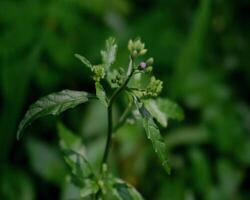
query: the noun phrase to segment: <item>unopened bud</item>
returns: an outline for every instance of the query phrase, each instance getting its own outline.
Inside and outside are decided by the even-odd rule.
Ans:
[[[146,63],[148,64],[146,65],[152,66],[154,61],[154,60],[151,56],[151,58],[147,59]]]
[[[139,55],[143,55],[146,54],[147,50],[148,49],[142,49],[139,54]]]
[[[142,49],[140,48],[141,46],[141,41],[140,40],[136,40],[134,43],[134,48],[138,50]]]
[[[131,40],[129,40],[128,44],[128,48],[130,52],[133,50],[133,41]]]
[[[148,66],[146,69],[146,72],[152,72],[153,68],[152,66]]]
[[[139,64],[139,68],[142,70],[146,69],[147,65],[145,62],[142,62]]]
[[[138,53],[135,49],[132,54],[133,59],[134,58],[138,56]]]

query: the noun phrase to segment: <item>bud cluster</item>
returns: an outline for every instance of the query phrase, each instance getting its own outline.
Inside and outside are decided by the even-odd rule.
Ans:
[[[163,82],[161,80],[157,79],[153,76],[152,76],[150,80],[150,82],[147,87],[146,89],[147,93],[147,96],[150,96],[155,97],[159,95],[162,90],[163,86]]]
[[[94,74],[93,77],[94,81],[98,82],[105,77],[105,70],[103,66],[104,65],[98,64],[100,65],[93,65],[93,68],[92,66],[91,70]]]
[[[154,61],[152,57],[146,60],[148,61],[145,62],[141,61],[143,62],[140,62],[139,67],[138,65],[139,70],[143,71],[150,72],[153,70],[153,66],[151,65],[153,65],[153,61]]]
[[[145,55],[147,51],[147,49],[145,49],[145,45],[146,44],[142,43],[140,39],[135,39],[137,40],[129,40],[128,44],[128,48],[132,57],[135,58],[142,55]]]
[[[110,72],[109,71],[108,78],[109,84],[110,84],[112,88],[116,88],[123,84],[124,78],[122,74],[120,74],[122,73],[117,71],[119,70],[114,70]]]

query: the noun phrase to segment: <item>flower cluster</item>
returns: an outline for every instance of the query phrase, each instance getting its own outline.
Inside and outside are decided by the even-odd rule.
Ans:
[[[132,41],[134,40],[129,40],[128,44],[128,48],[132,57],[135,58],[142,55],[145,55],[147,51],[147,49],[145,49],[145,44],[140,41],[142,40],[138,39],[135,39],[137,40]]]
[[[153,76],[152,76],[150,80],[150,82],[147,87],[146,89],[146,93],[145,96],[149,96],[154,97],[158,96],[161,92],[163,88],[163,82],[161,80],[157,79]]]
[[[115,69],[116,70],[111,71],[108,73],[108,77],[107,78],[109,83],[112,88],[116,88],[120,86],[123,83],[124,79],[124,75],[123,77],[122,72]]]
[[[94,81],[98,82],[105,77],[105,70],[102,64],[98,64],[100,65],[93,65],[93,68],[92,66],[91,70],[94,74],[93,77]]]

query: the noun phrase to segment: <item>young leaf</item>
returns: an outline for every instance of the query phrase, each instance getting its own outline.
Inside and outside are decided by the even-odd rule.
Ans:
[[[72,180],[76,185],[80,185],[80,186],[84,185],[86,180],[89,179],[94,179],[95,175],[92,169],[90,164],[85,157],[81,154],[69,149],[63,149],[64,158],[69,167],[71,171],[71,176]]]
[[[95,83],[96,91],[96,95],[103,105],[106,107],[108,106],[107,99],[105,91],[103,87],[100,83],[101,82],[97,82]]]
[[[143,198],[139,192],[131,185],[127,183],[122,180],[117,178],[113,178],[112,183],[113,181],[112,187],[114,195],[119,199],[117,200],[143,200]]]
[[[92,65],[89,60],[85,58],[85,57],[78,54],[74,54],[76,58],[77,58],[84,64],[89,68],[92,69]]]
[[[150,139],[152,143],[154,149],[158,156],[161,161],[164,168],[167,172],[168,173],[170,173],[170,167],[168,161],[167,152],[167,148],[163,138],[161,135],[159,130],[153,119],[153,118],[149,112],[142,103],[142,105],[140,105],[136,100],[136,104],[143,119],[143,126],[146,132],[148,139]]]
[[[99,188],[97,181],[90,179],[86,179],[84,182],[84,186],[80,191],[80,198],[86,200],[92,200],[94,195],[98,192]]]
[[[184,117],[183,110],[174,102],[168,99],[164,98],[157,98],[156,100],[152,99],[143,100],[145,107],[154,118],[164,127],[166,127],[168,119],[173,119],[182,120]]]
[[[22,131],[35,120],[41,117],[43,117],[47,115],[57,115],[66,110],[70,108],[73,108],[78,105],[88,101],[91,97],[92,99],[94,97],[85,92],[79,91],[67,90],[63,90],[63,91],[55,93],[53,93],[44,97],[43,97],[30,106],[24,117],[20,123],[18,128],[17,135],[18,140]]]
[[[113,38],[108,38],[110,39],[106,40],[106,46],[105,50],[103,50],[101,51],[102,61],[106,70],[108,70],[115,60],[116,56],[117,48],[117,44],[115,44],[115,39]]]
[[[164,127],[168,126],[167,125],[167,117],[165,113],[163,112],[162,111],[157,104],[157,102],[156,101],[152,99],[149,99],[144,101],[144,104],[146,108],[155,119]]]
[[[184,116],[183,110],[176,103],[168,99],[164,98],[158,98],[157,100],[156,98],[156,103],[161,111],[165,114],[167,118],[179,120],[183,120]]]

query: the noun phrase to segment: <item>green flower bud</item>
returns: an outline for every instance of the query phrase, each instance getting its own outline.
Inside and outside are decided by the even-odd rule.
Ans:
[[[154,60],[151,56],[149,59],[148,58],[146,62],[148,66],[152,66],[154,61]]]
[[[135,58],[139,55],[138,54],[137,50],[134,50],[132,54],[132,57]]]
[[[153,76],[152,78],[151,76],[150,82],[146,89],[147,93],[146,97],[147,96],[150,96],[155,97],[159,95],[162,90],[163,86],[162,87],[163,83],[162,81],[157,79]]]
[[[152,66],[148,66],[146,69],[146,72],[150,72],[148,73],[152,72],[153,68]]]
[[[129,40],[128,44],[128,48],[130,52],[133,57],[136,57],[140,55],[144,55],[147,51],[148,50],[144,49],[145,45],[146,44],[142,43],[140,39],[139,39],[132,41],[133,40]]]
[[[133,51],[133,47],[134,45],[132,40],[130,39],[128,43],[128,48],[131,53]]]
[[[139,39],[135,41],[134,44],[134,48],[137,50],[141,50],[141,46],[142,44],[140,40],[141,39]]]
[[[147,49],[142,49],[139,53],[139,55],[145,55],[147,51]]]
[[[105,77],[105,70],[103,66],[104,65],[94,65],[92,69],[91,69],[93,73],[94,73],[93,78],[96,82],[98,82]]]

